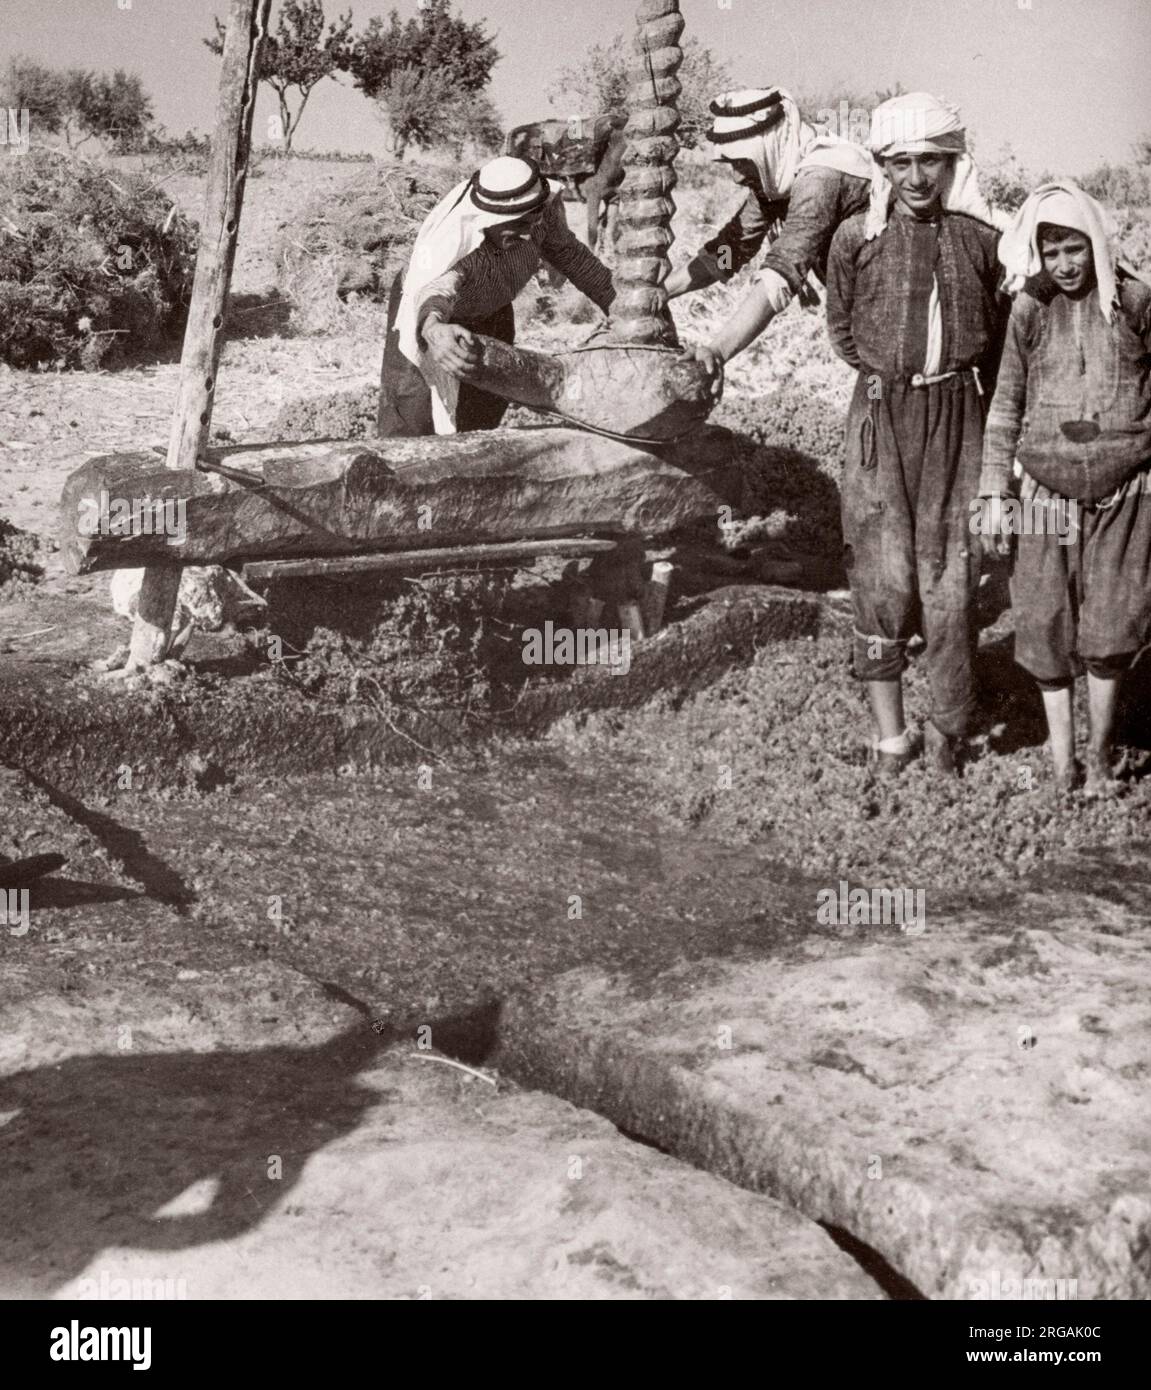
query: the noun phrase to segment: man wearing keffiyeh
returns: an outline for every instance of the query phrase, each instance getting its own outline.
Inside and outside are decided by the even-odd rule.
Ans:
[[[468,377],[479,357],[478,333],[512,343],[515,336],[514,301],[544,260],[565,275],[606,314],[615,294],[609,269],[570,232],[562,204],[562,188],[544,178],[534,161],[505,156],[492,160],[451,189],[421,224],[404,276],[397,276],[390,297],[377,429],[382,437],[496,428],[509,403],[469,384]]]
[[[713,124],[709,135],[715,161],[728,165],[736,182],[749,190],[737,213],[686,265],[671,273],[666,283],[669,299],[730,277],[753,260],[767,241],[771,244],[739,309],[707,346],[694,351],[711,365],[727,360],[750,344],[805,286],[809,272],[823,280],[832,235],[841,221],[868,206],[872,164],[863,148],[833,136],[820,136],[802,118],[793,97],[780,88],[726,92],[712,101]]]
[[[866,210],[842,223],[832,242],[827,277],[829,331],[835,351],[859,373],[848,417],[842,502],[845,557],[853,597],[855,674],[866,684],[876,733],[873,747],[879,772],[898,772],[917,750],[905,722],[901,679],[909,640],[921,630],[933,708],[923,736],[934,771],[953,775],[959,745],[974,712],[974,599],[979,577],[980,548],[969,531],[969,503],[979,482],[986,388],[992,376],[1008,308],[999,288],[998,235],[978,191],[958,110],[926,93],[911,93],[884,103],[873,113],[870,147],[877,163]]]

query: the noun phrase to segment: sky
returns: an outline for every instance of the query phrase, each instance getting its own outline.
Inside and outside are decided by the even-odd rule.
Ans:
[[[1105,160],[1127,160],[1133,141],[1151,131],[1151,5],[1147,0],[681,0],[688,34],[726,61],[738,86],[780,85],[802,91],[824,91],[839,84],[866,91],[902,82],[906,89],[928,89],[961,105],[977,151],[995,155],[1008,143],[1033,172],[1079,173]],[[54,66],[121,67],[139,73],[153,98],[156,117],[174,133],[211,128],[219,63],[199,41],[212,30],[211,16],[225,13],[226,0],[0,0],[0,61],[21,52]],[[496,68],[490,94],[507,125],[562,113],[547,102],[555,74],[589,46],[635,32],[633,0],[456,0],[458,10],[470,21],[484,20],[504,56]],[[372,104],[351,86],[325,81],[315,90],[296,137],[299,147],[382,153],[381,126]],[[395,7],[405,16],[416,13],[417,0],[350,0],[356,26]],[[257,110],[256,141],[267,135],[274,104],[266,91]],[[326,0],[330,15],[349,0]]]

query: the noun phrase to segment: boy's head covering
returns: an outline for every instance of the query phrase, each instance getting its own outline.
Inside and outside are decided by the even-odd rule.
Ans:
[[[1091,241],[1101,310],[1108,324],[1113,322],[1117,296],[1115,225],[1107,209],[1068,179],[1042,185],[1031,194],[1017,211],[999,243],[998,254],[1006,273],[1006,289],[1013,294],[1022,289],[1026,280],[1040,273],[1044,267],[1038,238],[1041,224],[1051,224],[1080,232]]]
[[[770,199],[789,197],[795,177],[801,168],[821,164],[861,178],[870,178],[870,162],[861,147],[833,136],[819,136],[803,119],[792,95],[780,88],[734,90],[717,95],[710,104],[713,121],[709,136],[714,160],[748,159],[755,165],[764,195]]]
[[[870,203],[865,222],[865,238],[871,239],[880,234],[886,226],[894,194],[881,162],[898,154],[937,153],[952,156],[952,172],[943,205],[946,211],[966,213],[992,226],[1002,226],[1005,219],[994,215],[980,192],[975,166],[967,150],[965,129],[958,108],[924,91],[899,95],[882,103],[873,110],[868,147],[874,159]]]
[[[402,296],[395,323],[400,351],[421,370],[432,385],[434,419],[438,432],[451,433],[459,383],[439,371],[420,349],[417,333],[418,313],[422,290],[481,245],[485,229],[517,219],[539,209],[561,192],[561,185],[549,183],[533,160],[503,155],[493,159],[451,189],[429,213],[418,231],[405,275]]]

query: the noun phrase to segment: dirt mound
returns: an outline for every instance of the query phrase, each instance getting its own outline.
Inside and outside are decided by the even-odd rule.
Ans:
[[[195,257],[195,226],[178,212],[168,195],[142,175],[116,170],[115,177],[102,165],[38,149],[0,166],[0,360],[24,369],[45,364],[90,370],[114,365],[155,347],[180,326],[190,293]]]
[[[38,536],[21,530],[0,517],[0,598],[9,599],[18,596],[20,591],[38,583],[43,576],[44,570],[40,560],[42,544]]]
[[[314,332],[329,328],[339,313],[341,297],[361,293],[377,301],[384,298],[395,274],[403,268],[421,222],[434,205],[461,176],[461,170],[451,167],[386,164],[372,166],[336,189],[326,189],[309,200],[284,228],[277,254],[278,283],[295,304],[294,324],[299,331]]]
[[[373,384],[355,390],[336,392],[290,402],[277,413],[269,428],[269,436],[277,440],[348,439],[367,437],[375,433],[379,393],[378,387]]]
[[[425,708],[485,708],[491,697],[493,673],[505,664],[510,625],[505,616],[511,571],[473,572],[354,580],[288,580],[272,586],[268,594],[268,632],[281,638],[285,646],[283,673],[306,692],[343,703],[365,703],[385,710],[414,702]],[[268,640],[263,633],[252,638],[259,646]]]

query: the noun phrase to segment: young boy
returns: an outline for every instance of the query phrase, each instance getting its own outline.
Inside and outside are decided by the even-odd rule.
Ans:
[[[1091,728],[1086,757],[1086,792],[1094,797],[1115,792],[1111,744],[1121,676],[1151,638],[1151,385],[1147,369],[1151,344],[1151,287],[1117,267],[1106,210],[1070,181],[1042,186],[1022,205],[999,248],[1010,288],[1016,292],[998,383],[987,425],[980,495],[986,499],[983,548],[1007,553],[1009,532],[1018,531],[1011,584],[1016,633],[1015,659],[1037,680],[1044,703],[1057,784],[1066,791],[1079,785],[1073,716],[1074,677],[1085,665]],[[1024,507],[1015,513],[1044,524],[1013,525],[1001,499],[1017,491]],[[1017,486],[1012,472],[1016,459],[1023,474]]]
[[[980,546],[969,530],[969,504],[980,473],[986,380],[999,348],[1008,305],[999,291],[998,236],[977,185],[958,111],[923,92],[886,101],[874,111],[870,147],[877,163],[870,209],[843,222],[831,245],[828,279],[828,324],[833,347],[859,373],[848,417],[842,518],[855,621],[854,670],[867,687],[874,724],[876,769],[884,776],[900,771],[917,751],[905,722],[901,681],[908,639],[922,630],[933,709],[923,734],[930,765],[939,774],[954,774],[958,747],[973,714],[974,597],[979,578]]]

